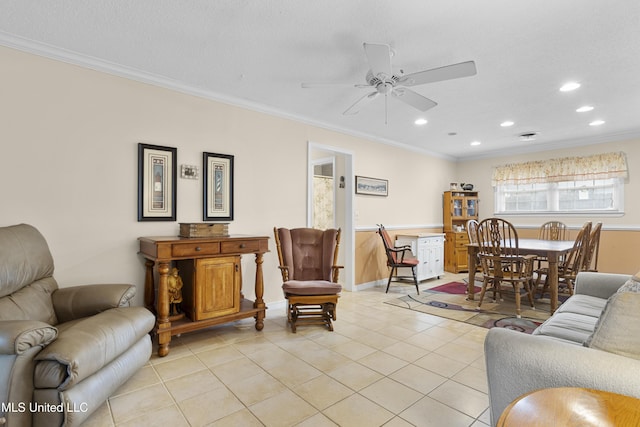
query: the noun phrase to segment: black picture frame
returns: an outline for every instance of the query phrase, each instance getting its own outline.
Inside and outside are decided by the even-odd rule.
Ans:
[[[377,196],[388,196],[388,180],[361,176],[355,176],[355,193],[357,194]]]
[[[138,143],[138,221],[176,221],[177,207],[176,203],[177,189],[177,148]]]
[[[203,152],[203,221],[229,221],[233,220],[234,210],[234,156],[230,155],[215,153]]]

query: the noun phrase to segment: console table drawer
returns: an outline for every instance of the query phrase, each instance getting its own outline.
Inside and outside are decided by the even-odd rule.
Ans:
[[[172,245],[172,256],[177,257],[204,256],[202,255],[215,255],[220,253],[220,244],[216,242],[212,243],[207,243],[203,242],[200,243],[176,244]]]
[[[225,241],[221,242],[221,253],[225,254],[234,253],[251,253],[260,251],[260,241],[256,240],[235,240],[231,241]]]

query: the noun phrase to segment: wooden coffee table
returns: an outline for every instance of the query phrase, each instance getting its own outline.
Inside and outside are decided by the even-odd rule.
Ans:
[[[604,391],[582,388],[562,387],[537,390],[522,396],[510,404],[501,415],[497,427],[523,427],[574,426],[586,427],[629,426],[640,426],[640,399]]]

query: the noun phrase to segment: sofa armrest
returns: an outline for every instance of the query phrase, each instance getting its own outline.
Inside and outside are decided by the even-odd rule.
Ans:
[[[494,328],[489,331],[485,340],[485,354],[489,392],[491,421],[494,426],[501,414],[510,403],[521,395],[538,389],[569,386],[597,389],[636,397],[640,399],[640,378],[637,374],[640,369],[640,360],[633,359],[602,351],[560,341],[552,338],[530,335],[515,331],[499,328]]]
[[[134,297],[136,290],[133,285],[123,284],[98,284],[96,285],[87,285],[63,288],[56,290],[52,295],[53,306],[59,321],[61,323],[80,318],[91,316],[112,308],[130,306],[130,300]]]
[[[31,348],[38,346],[45,347],[57,337],[58,332],[56,328],[43,322],[28,320],[17,320],[15,321],[0,321],[0,354],[9,355],[19,355]]]
[[[632,277],[631,275],[607,273],[587,272],[581,272],[576,276],[575,289],[575,293],[578,294],[588,295],[600,298],[607,299],[617,291],[626,281]]]

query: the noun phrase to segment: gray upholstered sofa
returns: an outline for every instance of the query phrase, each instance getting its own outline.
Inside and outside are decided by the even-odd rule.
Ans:
[[[495,425],[502,412],[513,400],[526,393],[537,389],[568,386],[598,389],[640,398],[640,328],[640,294],[636,292],[616,293],[622,285],[636,284],[636,291],[640,277],[626,275],[583,272],[576,279],[575,294],[559,307],[555,314],[536,329],[532,335],[505,329],[495,328],[490,330],[485,341],[485,350],[492,425]]]
[[[0,228],[0,426],[5,427],[44,426],[78,426],[112,394],[115,390],[148,361],[151,353],[151,342],[149,333],[154,326],[155,317],[143,307],[129,307],[129,302],[136,292],[132,285],[94,285],[59,288],[53,276],[53,260],[44,237],[32,226],[23,224]]]

